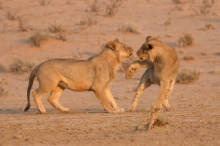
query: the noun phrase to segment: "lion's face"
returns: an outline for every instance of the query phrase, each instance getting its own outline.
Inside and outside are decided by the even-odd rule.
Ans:
[[[146,41],[146,43],[144,43],[141,47],[137,52],[138,53],[136,53],[138,57],[142,60],[148,60],[149,58],[149,54],[151,50],[152,52],[153,47],[150,43],[149,45]]]
[[[122,43],[117,39],[113,40],[115,41],[109,43],[109,47],[114,50],[116,50],[119,54],[121,58],[125,58],[131,56],[133,52],[133,49],[129,46],[128,46],[123,43]]]

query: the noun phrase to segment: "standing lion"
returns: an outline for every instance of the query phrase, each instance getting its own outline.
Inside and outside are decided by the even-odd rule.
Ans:
[[[131,106],[128,111],[135,111],[138,101],[139,98],[144,89],[148,87],[152,84],[156,84],[160,86],[160,89],[154,108],[155,111],[161,111],[163,105],[166,110],[170,110],[172,109],[169,103],[168,104],[168,100],[172,92],[176,77],[178,72],[179,66],[179,59],[177,53],[174,48],[173,48],[162,42],[150,36],[146,37],[146,41],[137,52],[137,56],[141,59],[136,61],[135,61],[131,64],[126,73],[126,79],[130,79],[135,70],[140,67],[146,67],[148,68],[143,75],[139,84],[138,87],[136,94],[134,98]]]
[[[44,62],[34,68],[30,75],[29,81],[29,85],[27,91],[27,97],[28,103],[25,111],[29,110],[30,106],[30,91],[32,87],[35,76],[36,76],[39,82],[39,88],[32,92],[35,102],[40,113],[45,113],[46,111],[41,101],[41,97],[47,93],[51,92],[48,101],[57,109],[61,111],[66,112],[70,110],[59,104],[58,100],[64,89],[69,89],[73,91],[83,92],[84,91],[93,91],[103,106],[106,111],[111,112],[124,112],[124,109],[118,107],[111,93],[109,86],[113,79],[118,66],[124,58],[132,55],[132,48],[122,43],[117,39],[114,40],[106,44],[105,48],[98,54],[92,57],[87,60],[63,59],[52,59]]]

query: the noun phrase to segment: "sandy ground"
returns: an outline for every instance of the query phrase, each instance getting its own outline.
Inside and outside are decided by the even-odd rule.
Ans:
[[[180,70],[184,68],[196,69],[202,72],[199,80],[193,83],[187,84],[176,84],[173,92],[170,98],[170,103],[175,109],[175,111],[169,112],[163,112],[162,116],[168,124],[164,126],[158,126],[149,131],[147,130],[146,126],[150,118],[149,108],[155,104],[156,97],[159,91],[159,86],[153,85],[144,91],[141,96],[135,113],[110,114],[105,112],[102,106],[93,93],[89,92],[78,93],[67,90],[63,93],[60,102],[64,107],[70,108],[70,113],[62,113],[52,107],[47,101],[48,94],[41,99],[48,113],[42,115],[38,113],[32,97],[31,100],[31,109],[25,113],[23,111],[27,103],[26,92],[29,73],[16,73],[9,71],[1,71],[0,76],[1,86],[5,88],[8,94],[0,96],[0,146],[17,145],[170,145],[220,145],[220,72],[220,24],[220,2],[216,2],[206,15],[200,15],[201,0],[196,0],[192,3],[183,4],[176,6],[169,0],[139,0],[135,1],[131,0],[123,0],[120,5],[116,14],[112,17],[105,17],[105,9],[107,1],[98,1],[101,9],[96,13],[90,12],[89,5],[93,2],[88,0],[65,1],[51,0],[49,5],[41,6],[37,0],[0,0],[0,63],[8,68],[15,58],[19,58],[37,63],[37,64],[51,58],[69,58],[81,54],[81,59],[86,59],[97,53],[106,42],[117,37],[122,41],[133,48],[135,53],[145,41],[147,35],[157,36],[163,41],[176,48],[181,60]],[[115,79],[111,86],[111,90],[119,107],[128,109],[135,94],[132,90],[136,88],[145,69],[139,69],[129,81],[125,80],[125,73],[118,71]],[[35,31],[41,30],[45,31],[53,22],[59,22],[66,26],[66,32],[67,42],[51,39],[44,41],[40,48],[34,47],[30,42],[30,36]],[[26,32],[19,31],[18,20],[8,20],[5,16],[8,11],[29,20],[28,23],[33,29]],[[184,32],[191,32],[196,38],[194,45],[189,47],[178,47],[178,39]],[[132,24],[139,29],[139,34],[125,33],[118,31],[118,26],[124,23]],[[86,19],[87,15],[98,22],[88,27],[79,25],[80,21]],[[195,60],[187,61],[182,58],[186,56],[192,56]],[[207,24],[211,24],[214,28],[207,30],[203,30]],[[33,90],[38,87],[38,83],[34,82]],[[171,21],[171,25],[164,25],[167,20]]]

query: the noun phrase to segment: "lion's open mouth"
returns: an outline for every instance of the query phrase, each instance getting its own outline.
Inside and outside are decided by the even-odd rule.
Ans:
[[[141,60],[143,60],[142,56],[140,59]]]

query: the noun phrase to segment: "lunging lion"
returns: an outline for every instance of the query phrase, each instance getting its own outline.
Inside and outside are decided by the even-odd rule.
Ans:
[[[123,59],[124,58],[132,55],[132,48],[122,43],[117,39],[106,44],[104,49],[98,54],[92,57],[87,60],[63,59],[52,59],[44,62],[34,68],[30,75],[29,81],[29,85],[27,91],[27,97],[28,103],[25,111],[29,110],[30,106],[30,91],[32,87],[35,76],[37,76],[39,83],[39,88],[32,92],[35,102],[40,113],[45,113],[46,111],[41,102],[41,97],[45,94],[51,92],[48,101],[57,109],[66,112],[70,110],[64,107],[59,104],[58,100],[63,91],[67,88],[71,90],[80,92],[87,91],[93,91],[103,106],[106,111],[115,113],[124,112],[124,109],[118,107],[110,91],[109,86],[113,79],[118,66]]]
[[[138,101],[139,98],[144,89],[148,87],[152,84],[157,84],[161,87],[154,108],[155,111],[159,111],[162,109],[162,105],[164,106],[166,110],[170,110],[172,109],[168,102],[168,98],[169,98],[172,92],[176,77],[178,72],[179,66],[179,59],[177,53],[174,48],[173,48],[162,42],[150,36],[146,37],[146,41],[137,52],[137,56],[141,59],[133,62],[128,69],[126,73],[126,79],[130,79],[136,69],[140,67],[144,67],[148,68],[143,75],[139,84],[138,87],[136,94],[134,98],[131,106],[128,111],[135,111]]]

